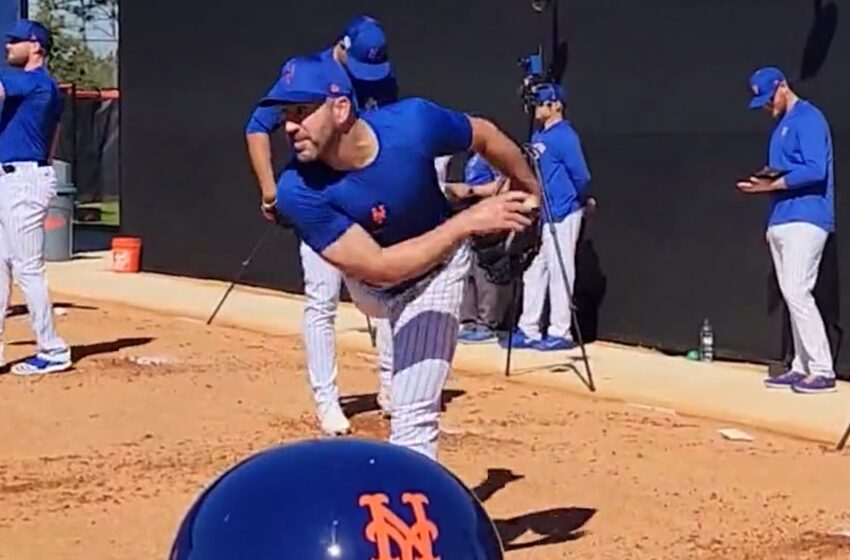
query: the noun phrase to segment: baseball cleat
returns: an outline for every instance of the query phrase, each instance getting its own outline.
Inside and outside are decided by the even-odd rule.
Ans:
[[[515,349],[524,349],[535,348],[536,341],[533,340],[526,336],[521,330],[517,329],[511,335],[511,346]],[[499,341],[500,346],[504,348],[508,348],[508,339],[504,338]]]
[[[65,352],[57,355],[39,354],[11,367],[11,371],[14,375],[25,376],[37,375],[60,372],[70,369],[72,365],[70,352]]]
[[[350,431],[350,423],[338,405],[330,407],[320,415],[320,425],[321,429],[324,434],[332,437],[349,435]]]
[[[534,343],[534,347],[538,350],[543,351],[570,350],[577,347],[577,345],[573,340],[562,337],[547,336],[543,339]]]
[[[791,388],[796,393],[811,394],[828,393],[837,391],[835,378],[823,376],[813,376],[801,380],[793,384]]]
[[[794,371],[790,371],[781,375],[765,379],[764,383],[767,388],[774,389],[790,389],[797,383],[805,379],[807,375]]]

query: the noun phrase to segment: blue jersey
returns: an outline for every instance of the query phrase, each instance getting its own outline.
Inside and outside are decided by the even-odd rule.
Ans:
[[[0,116],[0,162],[44,161],[48,160],[55,133],[63,110],[63,102],[58,86],[43,67],[30,71],[9,69],[0,75],[0,80],[5,90],[5,98]]]
[[[578,135],[568,121],[564,120],[553,125],[547,129],[535,132],[532,138],[532,143],[542,153],[539,161],[543,184],[540,186],[545,189],[551,204],[552,220],[558,222],[581,207],[581,197],[585,192],[591,177],[583,153]]]
[[[356,95],[355,104],[359,111],[369,111],[397,101],[398,97],[398,84],[392,72],[386,79],[377,81],[368,81],[356,80],[350,77]],[[246,133],[263,133],[270,134],[280,127],[282,118],[282,108],[279,104],[274,106],[261,107],[257,106],[249,119],[246,128]],[[323,58],[333,58],[333,49],[329,48],[317,54]],[[279,76],[283,69],[282,65]]]
[[[769,167],[789,172],[784,178],[788,189],[771,193],[772,200],[769,226],[801,221],[810,223],[830,232],[835,230],[834,200],[833,146],[828,123],[823,113],[806,100],[799,100],[779,121],[772,133],[769,146]]]
[[[496,180],[498,176],[497,173],[489,163],[477,153],[473,153],[465,166],[464,181],[468,186],[478,186],[490,183]]]
[[[383,248],[421,235],[441,225],[452,213],[438,183],[434,163],[436,157],[466,151],[471,146],[472,130],[468,117],[420,98],[410,98],[360,116],[374,131],[379,143],[377,158],[363,169],[344,172],[333,170],[321,162],[301,163],[294,160],[285,168],[278,182],[277,199],[278,211],[293,222],[296,232],[314,251],[320,253],[333,243],[354,224],[360,224]]]

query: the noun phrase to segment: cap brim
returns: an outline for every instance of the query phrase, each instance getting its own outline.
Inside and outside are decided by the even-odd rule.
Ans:
[[[361,62],[349,56],[346,65],[352,76],[356,79],[364,81],[376,81],[384,79],[388,77],[391,71],[391,66],[389,62],[377,64],[369,64]]]
[[[749,104],[749,109],[758,109],[762,108],[771,100],[773,96],[773,92],[767,92],[760,95],[753,97]]]
[[[290,92],[271,93],[265,97],[260,101],[259,105],[264,107],[268,106],[279,105],[305,103],[324,102],[327,96],[321,95],[314,92],[308,92],[288,91]]]
[[[7,39],[12,39],[23,40],[25,41],[30,40],[31,36],[29,35],[25,35],[18,33],[16,33],[11,31],[5,34]]]

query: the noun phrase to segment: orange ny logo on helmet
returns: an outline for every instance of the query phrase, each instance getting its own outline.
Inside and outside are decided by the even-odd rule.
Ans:
[[[381,226],[385,223],[387,215],[386,208],[383,204],[378,204],[371,209],[371,216],[374,226]]]
[[[427,516],[425,506],[428,502],[427,496],[415,493],[403,493],[401,499],[402,503],[409,506],[413,514],[413,523],[409,525],[392,511],[389,505],[390,501],[388,496],[384,494],[361,495],[359,505],[368,509],[371,521],[365,527],[365,537],[376,545],[378,555],[370,560],[441,560],[434,554],[433,545],[438,535],[438,528]],[[396,556],[392,547],[393,543],[400,556]]]

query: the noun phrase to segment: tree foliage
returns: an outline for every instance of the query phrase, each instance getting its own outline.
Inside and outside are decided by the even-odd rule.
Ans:
[[[74,83],[80,88],[108,88],[117,86],[117,58],[114,51],[100,55],[91,47],[92,35],[96,35],[99,41],[118,40],[118,0],[38,0],[36,12],[32,17],[46,26],[53,34],[53,46],[48,63],[49,70],[58,81],[64,83]]]

